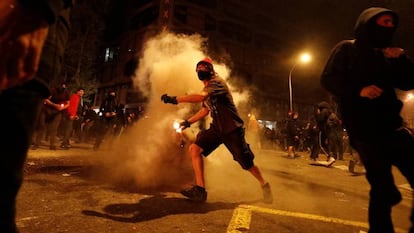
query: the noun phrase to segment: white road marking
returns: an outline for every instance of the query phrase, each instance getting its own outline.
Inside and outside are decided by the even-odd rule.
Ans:
[[[369,229],[368,223],[329,217],[311,214],[304,213],[279,210],[248,205],[239,205],[234,211],[231,219],[227,229],[227,233],[245,233],[249,232],[251,219],[251,215],[253,211],[262,213],[266,213],[276,215],[286,216],[299,218],[312,220],[333,223],[358,227],[365,229]],[[395,230],[396,233],[403,233],[407,231],[397,228]],[[360,233],[365,233],[364,231],[360,230]]]

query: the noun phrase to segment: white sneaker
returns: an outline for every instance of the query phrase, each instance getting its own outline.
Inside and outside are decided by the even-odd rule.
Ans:
[[[327,162],[327,166],[332,166],[333,162],[334,164],[336,160],[334,159],[336,158],[331,157],[330,156]]]

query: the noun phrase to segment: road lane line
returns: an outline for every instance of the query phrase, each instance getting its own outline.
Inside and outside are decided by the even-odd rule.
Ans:
[[[347,220],[336,218],[304,213],[295,212],[265,208],[256,206],[248,205],[240,205],[234,210],[232,218],[227,229],[227,233],[246,233],[249,231],[251,218],[251,213],[254,211],[262,213],[300,218],[319,221],[339,224],[346,225],[368,229],[369,227],[366,222],[362,222]],[[397,228],[394,230],[398,233],[403,233],[407,231]]]
[[[249,231],[250,224],[251,218],[251,209],[240,206],[234,210],[232,218],[229,225],[227,229],[227,233],[245,233]]]

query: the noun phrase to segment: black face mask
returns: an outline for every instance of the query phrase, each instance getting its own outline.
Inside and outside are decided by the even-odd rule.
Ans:
[[[198,71],[197,73],[199,80],[203,81],[206,80],[211,79],[212,75],[211,76],[211,72],[207,71]]]
[[[377,25],[374,25],[370,31],[370,34],[372,45],[375,48],[382,48],[389,47],[392,43],[393,36],[395,29],[396,28],[390,27],[384,27]]]
[[[62,87],[58,87],[57,90],[60,94],[61,93],[64,92],[66,88]]]

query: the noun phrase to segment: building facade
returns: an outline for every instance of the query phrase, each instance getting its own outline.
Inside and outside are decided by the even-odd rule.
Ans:
[[[295,68],[293,87],[303,85],[294,94],[294,110],[300,112],[301,119],[309,119],[313,116],[315,104],[330,97],[319,88],[319,75],[331,48],[344,34],[335,37],[335,27],[330,33],[325,30],[330,27],[328,23],[337,24],[345,29],[351,27],[360,11],[354,8],[362,9],[370,5],[373,1],[363,1],[355,0],[346,4],[355,6],[348,9],[338,9],[322,0],[316,0],[307,5],[300,1],[291,2],[287,5],[282,1],[248,0],[244,1],[232,0],[139,0],[125,0],[123,19],[125,31],[115,40],[108,42],[103,59],[103,65],[98,75],[100,84],[96,102],[100,102],[109,89],[117,90],[119,102],[124,104],[135,103],[145,103],[146,99],[137,91],[132,88],[132,78],[139,63],[139,55],[143,45],[147,39],[165,30],[176,33],[191,34],[197,33],[208,39],[207,46],[213,59],[231,65],[232,76],[242,78],[236,81],[249,85],[253,94],[249,104],[251,108],[256,108],[259,118],[267,120],[283,120],[289,108],[288,74],[300,49],[312,44],[319,58],[311,69]],[[335,18],[336,11],[342,11],[348,18]],[[324,48],[320,46],[321,35],[327,35],[324,44]],[[321,11],[310,13],[305,17],[298,17],[314,9]],[[326,18],[332,18],[332,22],[326,22]],[[317,25],[310,29],[311,22]],[[308,44],[304,41],[314,41]],[[260,102],[260,108],[256,107]],[[311,87],[308,83],[316,86]]]

